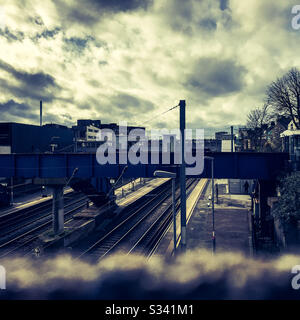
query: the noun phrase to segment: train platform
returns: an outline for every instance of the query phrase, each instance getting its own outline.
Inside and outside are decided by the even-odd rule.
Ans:
[[[186,205],[186,209],[187,227],[192,216],[196,206],[199,200],[206,190],[208,185],[208,179],[201,179],[194,188],[190,195],[187,198]],[[160,243],[155,251],[155,255],[172,255],[174,246],[173,241],[173,222],[172,222],[165,234]],[[181,218],[180,215],[181,211],[177,211],[176,222],[177,248],[181,240],[180,229],[180,222]]]
[[[252,241],[249,220],[249,210],[251,207],[251,200],[250,195],[229,193],[229,191],[234,189],[230,186],[233,182],[226,179],[220,179],[215,181],[218,185],[218,200],[215,204],[215,220],[216,242],[216,253],[232,251],[240,252],[246,255],[252,255]],[[212,226],[211,191],[211,183],[209,180],[206,188],[200,185],[207,179],[202,179],[199,183],[198,191],[194,190],[195,192],[196,203],[188,209],[189,198],[187,201],[187,250],[191,250],[200,248],[212,250]],[[163,255],[173,255],[173,223],[168,230],[156,251],[156,254]],[[180,235],[180,212],[177,215],[177,235]],[[177,249],[180,245],[180,236],[177,237]]]
[[[0,209],[0,216],[6,215],[7,214],[11,214],[15,212],[26,208],[34,205],[48,201],[50,199],[52,199],[52,195],[49,194],[48,196],[44,197],[42,197],[41,192],[34,192],[36,193],[19,196],[14,198],[14,201],[12,205],[11,205],[7,208]],[[66,195],[73,191],[71,188],[67,188],[64,192],[65,196]]]
[[[125,198],[130,194],[138,190],[147,184],[153,179],[149,178],[137,178],[132,181],[127,183],[120,187],[115,189],[114,193],[117,202],[121,199]]]
[[[118,205],[117,213],[121,211],[124,208],[150,192],[164,183],[169,180],[171,179],[169,178],[160,178],[148,179],[144,179],[140,181],[140,177],[139,179],[135,179],[138,180],[135,184],[135,189],[132,189],[132,186],[124,186],[128,188],[129,188],[130,193],[125,193],[123,197],[122,196],[122,188],[120,188],[117,192],[116,204]],[[116,196],[116,191],[115,194]]]
[[[138,178],[118,188],[114,192],[116,197],[115,202],[117,206],[112,211],[114,216],[119,214],[128,206],[136,201],[143,196],[147,195],[149,193],[153,190],[161,185],[170,179],[149,178],[141,180],[142,179]],[[73,218],[78,219],[85,218],[90,219],[94,219],[100,216],[105,212],[107,212],[107,207],[101,208],[92,205],[82,210],[74,215]],[[104,221],[103,225],[107,224],[111,219],[110,217]]]
[[[6,208],[0,209],[0,217],[7,214],[11,214],[15,212],[37,204],[45,202],[52,198],[51,192],[48,192],[48,195],[46,197],[42,197],[41,192],[35,192],[32,194],[28,194],[20,196],[15,197],[12,205]],[[150,178],[142,179],[138,178],[120,187],[115,189],[115,195],[120,203],[123,194],[123,199],[127,198],[127,202],[132,196],[133,198],[133,193],[143,187],[147,184],[148,188],[148,183],[151,179]],[[74,190],[71,188],[66,188],[64,192],[65,196]],[[123,188],[123,193],[122,191]]]

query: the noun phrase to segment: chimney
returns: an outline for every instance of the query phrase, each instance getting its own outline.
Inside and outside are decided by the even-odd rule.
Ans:
[[[42,99],[40,102],[40,126],[42,126]]]

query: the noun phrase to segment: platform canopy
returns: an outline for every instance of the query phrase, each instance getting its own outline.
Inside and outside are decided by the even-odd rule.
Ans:
[[[281,139],[282,138],[284,137],[295,136],[300,136],[300,130],[286,130],[280,134]]]

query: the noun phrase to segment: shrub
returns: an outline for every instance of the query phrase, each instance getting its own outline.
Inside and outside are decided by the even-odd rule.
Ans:
[[[294,172],[281,178],[280,181],[279,188],[280,192],[280,196],[277,204],[273,211],[276,218],[279,218],[284,225],[291,224],[296,224],[298,220],[300,220],[300,171]]]

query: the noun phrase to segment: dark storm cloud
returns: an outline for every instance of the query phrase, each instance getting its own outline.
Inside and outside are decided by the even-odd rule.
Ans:
[[[54,78],[49,74],[42,72],[36,72],[32,73],[14,68],[13,66],[8,64],[2,60],[0,60],[0,70],[7,72],[9,76],[7,76],[4,78],[0,78],[0,84],[2,92],[6,94],[6,96],[11,96],[19,98],[29,98],[36,101],[41,99],[48,102],[53,101],[56,97],[57,93],[62,89],[58,86]]]
[[[221,96],[229,94],[240,91],[243,87],[244,79],[244,75],[246,71],[245,67],[239,65],[233,60],[219,60],[215,58],[200,58],[193,67],[193,71],[189,75],[186,84],[190,90],[191,90],[196,94],[203,94],[209,97],[214,97]]]
[[[132,255],[117,255],[111,256],[95,265],[67,256],[60,256],[56,258],[44,260],[34,260],[19,258],[2,260],[1,264],[7,269],[7,280],[6,289],[0,293],[0,298],[5,299],[142,299],[192,299],[196,300],[201,299],[300,299],[299,290],[293,290],[291,284],[292,277],[291,268],[300,261],[298,256],[285,256],[269,261],[250,259],[238,254],[228,252],[214,256],[208,251],[200,250],[180,255],[173,261],[167,261],[162,258],[154,257],[154,260]]]
[[[0,103],[0,107],[2,112],[10,112],[14,110],[20,111],[21,110],[27,111],[31,109],[30,108],[27,104],[22,103],[18,103],[11,99],[11,100],[8,101],[4,103]]]
[[[142,8],[142,9],[146,9],[151,5],[153,1],[151,0],[109,0],[111,1],[103,0],[89,0],[90,3],[98,7],[99,9],[100,10],[116,12],[122,11],[126,12],[127,11],[131,11]]]
[[[87,43],[91,38],[92,40],[92,37],[88,37],[84,39],[85,38],[72,37],[71,38],[65,39],[65,42],[81,48],[85,48]]]
[[[95,40],[94,37],[90,36],[88,36],[84,38],[78,37],[76,37],[64,38],[65,46],[65,50],[74,51],[80,53],[82,53],[84,50],[88,45],[88,43]]]
[[[32,108],[28,105],[24,103],[18,103],[12,99],[8,101],[0,104],[1,121],[11,121],[11,116],[16,117],[24,119],[36,120],[38,119],[38,115],[32,112]]]
[[[66,22],[67,20],[67,24],[70,24],[70,22],[83,24],[88,26],[97,23],[99,20],[99,15],[95,14],[95,12],[91,11],[93,10],[89,11],[85,7],[84,12],[81,7],[75,8],[77,7],[71,7],[67,8],[63,6],[63,11],[67,17],[66,21],[63,22]]]
[[[191,20],[193,15],[193,0],[188,0],[184,1],[180,0],[174,0],[170,3],[168,3],[171,13],[170,11],[171,15],[173,13],[174,14],[174,18],[179,16],[182,19],[187,20]]]
[[[119,116],[126,116],[124,117],[133,116],[138,117],[143,115],[144,114],[153,110],[154,110],[154,105],[152,102],[139,98],[137,98],[133,96],[128,94],[120,93],[120,94],[113,96],[110,100],[110,105],[108,106],[109,110],[110,108],[115,109],[118,113]]]
[[[186,35],[192,35],[192,28],[193,22],[192,24],[193,14],[193,1],[191,0],[181,1],[183,0],[173,0],[175,1],[166,2],[166,6],[163,10],[163,15],[165,15],[167,24],[170,25],[173,30],[182,32]]]
[[[0,69],[1,69],[7,72],[13,76],[14,76],[14,78],[22,83],[27,86],[33,87],[37,89],[43,89],[50,86],[52,87],[56,87],[57,86],[55,82],[55,80],[51,75],[43,73],[44,72],[31,73],[24,71],[15,69],[14,67],[10,65],[5,62],[0,60]]]
[[[25,120],[30,120],[31,123],[39,121],[39,101],[33,101],[31,105],[29,105],[26,103],[19,103],[12,99],[6,102],[0,103],[0,107],[1,121],[9,121],[7,122],[16,121],[22,122]],[[43,123],[62,123],[66,125],[73,125],[72,118],[69,114],[65,114],[60,117],[47,111],[43,116]],[[47,104],[46,107],[47,109]]]
[[[19,31],[13,31],[6,27],[4,29],[0,28],[0,37],[2,37],[6,38],[9,42],[16,41],[20,41],[24,40],[25,36],[23,32]]]
[[[43,123],[54,123],[68,125],[73,124],[73,122],[66,118],[64,116],[60,117],[54,114],[47,112],[47,113],[43,115]]]
[[[232,27],[232,19],[228,1],[212,0],[214,1],[208,0],[203,1],[195,0],[187,0],[185,1],[177,0],[167,1],[162,11],[165,21],[175,32],[180,32],[186,36],[205,36],[205,33],[213,31],[218,27],[227,29]]]
[[[220,0],[220,9],[222,10],[226,10],[229,6],[229,0]]]
[[[27,37],[31,39],[32,41],[36,41],[42,38],[47,39],[53,38],[59,33],[61,29],[60,27],[56,27],[52,29],[45,29],[41,32],[36,33],[34,36],[27,35],[23,32],[18,30],[12,30],[7,27],[3,28],[0,28],[0,37],[2,37],[6,38],[9,42],[18,41],[22,41]],[[44,24],[40,24],[38,25],[42,25]],[[38,22],[33,22],[36,23]]]
[[[215,20],[211,18],[206,18],[204,19],[199,22],[199,26],[205,29],[210,30],[215,30],[217,28],[217,24],[216,20]]]
[[[5,79],[0,78],[0,82],[1,92],[6,94],[6,96],[12,96],[20,98],[29,98],[33,100],[38,100],[43,99],[43,101],[47,101],[48,102],[52,101],[55,97],[52,91],[47,89],[43,90],[36,90],[35,88],[29,87],[25,85],[21,85],[17,86],[10,83]]]
[[[38,33],[34,36],[30,38],[34,41],[36,41],[42,38],[46,39],[50,39],[55,37],[61,30],[61,28],[60,27],[56,27],[52,29],[46,29],[41,32],[42,33]]]
[[[78,103],[78,108],[96,112],[94,117],[98,117],[100,113],[103,122],[117,122],[122,120],[129,121],[138,121],[143,118],[144,119],[145,115],[149,112],[153,111],[155,107],[152,102],[135,96],[123,93],[119,93],[115,95],[106,99],[101,100],[96,97],[90,96],[85,99],[84,103]],[[94,83],[96,86],[97,82]]]
[[[82,2],[78,0],[73,3],[69,5],[63,1],[57,0],[56,3],[58,14],[60,14],[62,18],[62,22],[70,23],[76,23],[88,25],[92,25],[99,22],[99,18],[103,15],[110,14],[115,14],[121,12],[129,12],[141,9],[147,10],[152,4],[154,0],[89,0]]]

